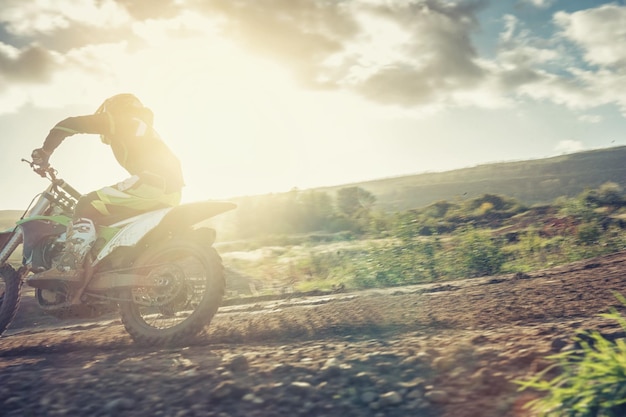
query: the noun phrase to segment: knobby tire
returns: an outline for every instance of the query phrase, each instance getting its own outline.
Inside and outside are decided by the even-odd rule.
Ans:
[[[22,283],[18,273],[16,272],[14,268],[7,264],[7,265],[0,267],[0,278],[4,284],[4,292],[0,296],[0,335],[6,330],[14,318],[17,312],[21,295],[21,285]]]
[[[173,251],[188,253],[201,262],[206,274],[206,286],[199,304],[187,318],[172,327],[164,328],[153,327],[142,315],[140,308],[132,299],[131,290],[129,290],[127,297],[130,301],[120,303],[120,310],[121,318],[126,330],[135,342],[141,345],[152,346],[163,346],[187,344],[203,330],[211,321],[221,304],[225,287],[224,270],[221,258],[215,249],[206,242],[201,231],[177,237],[151,250],[143,258],[148,264],[157,260],[161,261],[162,257]],[[136,267],[142,268],[141,259]]]

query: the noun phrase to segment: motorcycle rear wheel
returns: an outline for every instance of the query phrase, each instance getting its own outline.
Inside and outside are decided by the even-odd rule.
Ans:
[[[127,291],[124,298],[129,300],[120,303],[120,312],[123,324],[135,342],[142,345],[158,346],[177,345],[188,343],[209,324],[221,304],[225,285],[222,261],[216,250],[204,241],[200,232],[183,237],[174,238],[148,251],[135,262],[135,272],[149,276],[159,285],[152,287],[134,287]]]
[[[0,334],[2,334],[10,324],[16,315],[21,295],[21,280],[14,268],[7,264],[0,268]]]

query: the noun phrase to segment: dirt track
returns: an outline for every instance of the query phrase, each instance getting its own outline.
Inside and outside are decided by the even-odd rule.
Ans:
[[[321,297],[312,297],[221,308],[209,329],[190,347],[154,351],[134,346],[118,320],[54,329],[30,326],[35,319],[21,315],[16,327],[0,339],[0,415],[5,416],[258,416],[406,416],[481,417],[528,416],[521,405],[533,396],[518,392],[512,381],[547,367],[545,356],[567,347],[578,330],[597,329],[610,338],[625,337],[618,325],[597,316],[613,306],[622,309],[611,292],[626,294],[626,252],[525,275],[490,277],[442,284]]]

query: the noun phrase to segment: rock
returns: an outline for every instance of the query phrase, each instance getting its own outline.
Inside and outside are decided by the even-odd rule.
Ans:
[[[53,398],[51,393],[46,393],[40,398],[39,403],[40,405],[44,407],[48,407],[53,401]],[[8,398],[4,403],[6,406],[6,401],[8,401]]]
[[[329,358],[322,367],[321,369],[323,370],[327,369],[331,367],[339,367],[341,363],[340,362],[337,358]]]
[[[407,357],[400,362],[400,366],[407,368],[417,368],[421,366],[423,362],[422,359],[415,355],[416,356],[411,356]]]
[[[211,398],[219,400],[223,399],[228,397],[234,399],[239,399],[249,390],[245,387],[240,385],[233,381],[227,380],[220,383],[210,392]]]
[[[364,391],[359,397],[359,398],[363,403],[368,404],[372,403],[378,399],[378,394],[372,391]]]
[[[367,372],[360,372],[350,378],[350,381],[354,384],[359,386],[363,386],[372,385],[375,383],[375,379],[373,375],[371,373]]]
[[[229,365],[230,370],[234,372],[244,372],[248,370],[249,368],[249,363],[247,359],[244,355],[238,355],[234,357],[233,357]]]
[[[336,358],[329,358],[320,369],[320,378],[325,379],[329,379],[334,378],[340,375],[342,370],[341,367],[341,362]]]
[[[399,382],[397,385],[402,388],[407,389],[421,389],[423,390],[425,386],[425,383],[424,379],[420,378],[416,378],[409,381],[407,381]]]
[[[485,368],[480,368],[474,372],[469,378],[469,379],[473,384],[480,385],[487,383],[492,377],[492,373],[489,369]]]
[[[242,398],[243,401],[245,401],[256,404],[263,404],[264,402],[265,401],[261,398],[252,393],[246,393]]]
[[[398,392],[394,391],[390,391],[390,392],[385,393],[380,396],[380,400],[381,405],[385,406],[386,405],[397,405],[401,403],[402,403],[402,397]]]
[[[132,409],[135,405],[135,401],[132,399],[123,397],[125,398],[116,398],[111,400],[105,404],[104,409],[110,412],[114,412],[120,410]]]
[[[551,343],[551,352],[556,353],[560,352],[561,350],[569,344],[569,340],[566,339],[562,337],[558,337],[554,339],[553,339]]]
[[[441,390],[432,390],[425,393],[425,398],[431,402],[432,403],[440,404],[444,404],[450,402],[450,400],[449,396],[445,391]]]
[[[12,404],[21,402],[24,399],[21,397],[17,396],[13,396],[8,398],[4,401],[4,405],[12,405]]]
[[[295,395],[307,395],[313,391],[314,389],[312,385],[310,383],[301,381],[295,381],[290,384],[287,388],[289,392]]]
[[[554,361],[544,358],[536,358],[531,364],[529,368],[529,370],[531,374],[535,374],[543,371],[547,368],[553,365],[554,365]]]
[[[319,378],[326,380],[332,379],[337,377],[341,374],[342,370],[340,366],[336,366],[334,365],[327,367],[323,368],[319,374]]]
[[[451,370],[455,365],[456,360],[454,356],[450,355],[443,355],[434,359],[432,363],[433,368],[440,372],[445,372]]]
[[[489,342],[489,338],[485,335],[481,335],[483,334],[473,337],[470,341],[470,343],[473,345],[483,345]]]
[[[291,365],[283,364],[278,364],[271,368],[271,373],[275,375],[283,375],[292,373],[295,367]]]
[[[408,392],[405,397],[410,400],[420,400],[424,398],[424,392],[420,389],[416,389],[414,390],[408,391]]]

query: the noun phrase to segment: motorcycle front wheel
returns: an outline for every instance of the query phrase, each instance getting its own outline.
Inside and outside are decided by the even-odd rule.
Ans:
[[[0,268],[0,335],[4,332],[15,316],[19,305],[21,285],[21,280],[14,268],[7,264]]]
[[[206,244],[201,233],[193,233],[184,237],[174,238],[148,251],[135,262],[134,268],[136,273],[148,276],[155,285],[148,287],[134,287],[128,290],[123,298],[127,300],[120,303],[120,312],[123,324],[135,342],[144,345],[157,346],[178,345],[188,343],[209,324],[221,304],[225,286],[222,260],[214,248]]]

